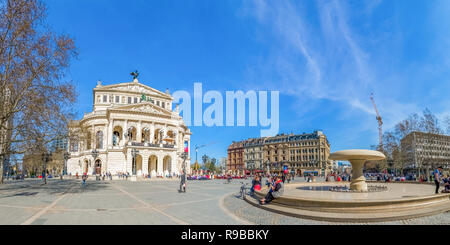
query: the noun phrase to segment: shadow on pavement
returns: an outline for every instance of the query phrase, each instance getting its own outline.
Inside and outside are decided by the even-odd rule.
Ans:
[[[45,194],[54,195],[70,193],[77,193],[94,192],[99,190],[104,189],[109,186],[109,183],[104,181],[87,181],[86,187],[82,187],[82,180],[70,179],[61,180],[59,179],[51,179],[47,180],[47,184],[43,184],[43,180],[37,179],[38,180],[31,179],[33,180],[26,180],[10,181],[0,186],[0,199],[3,198],[21,196],[33,196],[39,194]]]

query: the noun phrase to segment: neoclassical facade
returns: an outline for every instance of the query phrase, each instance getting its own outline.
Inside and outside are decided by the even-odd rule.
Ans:
[[[300,175],[309,174],[325,175],[331,172],[332,168],[332,162],[328,158],[330,154],[330,145],[325,134],[321,131],[317,131],[307,134],[306,133],[297,135],[291,134],[282,134],[271,137],[253,138],[232,143],[228,148],[227,170],[233,173],[237,173],[236,169],[242,173],[246,171],[270,170],[270,172],[282,172],[285,166],[289,169]]]
[[[184,147],[186,143],[189,149],[185,165],[186,172],[190,174],[190,140],[191,132],[184,122],[178,111],[178,106],[172,112],[172,104],[173,98],[168,91],[164,93],[141,83],[136,78],[131,82],[103,86],[100,81],[93,90],[93,112],[84,115],[81,120],[71,122],[69,126],[69,146],[70,158],[67,162],[67,172],[72,175],[85,173],[89,175],[110,173],[112,174],[127,173],[138,178],[148,175],[153,176],[166,176],[170,174],[179,174],[183,167],[183,157]]]

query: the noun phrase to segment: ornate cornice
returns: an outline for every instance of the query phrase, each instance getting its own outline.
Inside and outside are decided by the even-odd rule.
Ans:
[[[120,92],[129,93],[142,94],[159,97],[160,98],[162,98],[173,101],[173,97],[168,94],[164,93],[160,91],[143,84],[139,83],[129,82],[131,83],[123,83],[104,86],[94,88],[95,93],[96,92]]]

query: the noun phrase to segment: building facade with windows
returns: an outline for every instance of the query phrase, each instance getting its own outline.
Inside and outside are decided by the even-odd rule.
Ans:
[[[186,143],[190,149],[190,142],[191,132],[184,122],[178,111],[178,107],[172,112],[172,104],[173,98],[168,91],[164,93],[141,83],[136,78],[131,82],[103,86],[100,81],[93,90],[93,112],[84,115],[81,120],[73,121],[69,124],[69,146],[70,158],[67,163],[67,171],[73,175],[85,173],[89,175],[109,173],[115,174],[120,173],[127,173],[138,178],[149,175],[153,177],[158,176],[163,177],[174,174],[179,174],[183,167],[183,161],[182,154]],[[185,164],[186,172],[190,173],[190,150]]]
[[[243,159],[244,163],[243,164],[245,169],[251,171],[253,171],[262,167],[263,166],[264,158],[264,150],[263,152],[264,146],[265,138],[254,138],[243,141]]]
[[[450,136],[446,135],[427,133],[415,131],[410,133],[401,139],[401,147],[403,152],[405,152],[405,157],[404,170],[411,172],[419,172],[423,173],[425,169],[431,170],[441,166],[448,171],[450,168]]]
[[[244,153],[243,143],[242,141],[240,142],[234,142],[228,147],[227,152],[227,170],[230,172],[237,174],[239,173],[242,174],[245,168],[243,159],[244,155],[243,153]]]
[[[276,173],[281,173],[286,167],[290,172],[292,171],[299,175],[309,174],[320,175],[326,175],[332,171],[332,161],[328,159],[330,152],[330,145],[325,134],[321,131],[316,131],[312,133],[296,135],[292,134],[281,134],[277,136],[253,139],[244,140],[240,142],[234,142],[228,149],[229,163],[234,163],[237,158],[235,155],[238,144],[242,144],[242,150],[243,160],[241,169],[254,171],[255,169],[260,171]],[[236,170],[230,164],[228,171]]]

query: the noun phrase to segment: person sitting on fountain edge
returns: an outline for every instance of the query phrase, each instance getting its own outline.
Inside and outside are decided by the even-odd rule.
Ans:
[[[282,195],[283,195],[284,190],[284,186],[282,181],[279,176],[276,176],[275,179],[275,183],[270,185],[269,190],[269,191],[264,198],[260,200],[260,204],[263,205],[269,203],[274,199],[278,198]]]

